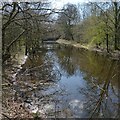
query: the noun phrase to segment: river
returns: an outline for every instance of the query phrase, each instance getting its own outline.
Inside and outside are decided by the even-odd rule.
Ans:
[[[99,117],[103,118],[115,118],[119,117],[118,110],[119,104],[119,85],[118,87],[119,77],[120,65],[119,61],[113,60],[107,56],[98,54],[97,52],[91,52],[83,49],[71,47],[71,46],[56,45],[50,46],[52,45],[47,45],[39,50],[37,50],[35,55],[29,56],[26,60],[25,64],[24,64],[16,77],[16,81],[14,87],[14,88],[19,95],[17,96],[23,97],[25,105],[30,111],[42,117],[46,117],[50,118],[52,117],[77,118]],[[43,66],[44,70],[39,67],[46,63],[48,65]],[[50,76],[49,82],[43,82]],[[32,67],[34,70],[32,71]],[[31,69],[32,73],[30,73]],[[48,75],[47,77],[46,72]],[[46,79],[45,78],[46,75]]]

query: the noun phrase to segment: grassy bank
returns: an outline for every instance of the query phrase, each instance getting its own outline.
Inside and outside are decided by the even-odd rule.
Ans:
[[[112,59],[119,60],[120,60],[120,51],[116,50],[108,52],[107,51],[106,49],[102,48],[97,48],[94,46],[92,46],[88,44],[84,45],[76,42],[74,41],[69,41],[64,39],[60,39],[56,41],[57,43],[66,45],[70,45],[77,48],[81,48],[91,51],[98,52],[98,53],[106,55],[112,58]]]

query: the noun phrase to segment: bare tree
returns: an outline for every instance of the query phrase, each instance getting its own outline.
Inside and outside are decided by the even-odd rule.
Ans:
[[[78,16],[78,10],[76,5],[72,4],[66,4],[63,8],[61,13],[59,13],[58,20],[59,25],[60,24],[63,29],[63,31],[65,35],[64,34],[65,39],[72,40],[70,39],[74,40],[72,30],[72,28],[76,23],[78,19],[79,14]]]

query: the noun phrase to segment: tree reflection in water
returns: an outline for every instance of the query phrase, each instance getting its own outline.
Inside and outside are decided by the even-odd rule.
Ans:
[[[88,110],[88,111],[90,114],[90,118],[95,117],[99,118],[97,117],[113,118],[119,118],[119,110],[118,112],[119,106],[119,98],[118,93],[119,93],[117,89],[116,90],[112,84],[111,85],[112,77],[113,79],[116,74],[113,74],[114,70],[113,71],[114,62],[113,60],[109,67],[108,72],[108,74],[106,74],[106,78],[103,84],[98,84],[95,79],[91,77],[91,81],[90,85],[91,84],[89,89],[80,88],[80,93],[85,95],[87,99],[87,102],[83,104],[85,104],[85,108],[84,109]]]
[[[16,90],[14,99],[17,99],[23,102],[25,106],[32,112],[39,114],[40,117],[67,117],[65,118],[74,117],[86,117],[97,118],[101,117],[110,118],[110,117],[117,118],[118,116],[119,99],[118,92],[119,89],[118,84],[120,66],[119,62],[111,60],[104,56],[102,56],[96,53],[80,49],[76,49],[71,47],[66,47],[62,46],[52,50],[43,50],[38,51],[35,55],[29,55],[29,56],[26,62],[22,67],[23,67],[19,72],[16,77],[16,82],[14,86],[15,92]]]
[[[35,113],[35,114],[37,113],[41,114],[39,115],[40,117],[53,116],[59,113],[59,109],[55,108],[56,104],[60,103],[60,101],[58,97],[55,96],[63,96],[65,90],[59,87],[58,87],[56,83],[61,79],[61,74],[55,65],[54,65],[52,60],[49,55],[48,56],[46,52],[43,52],[41,56],[40,53],[35,55],[36,56],[30,55],[28,58],[26,62],[22,67],[23,67],[19,72],[16,77],[16,79],[14,85],[15,94],[14,96],[14,100],[23,103],[25,108],[29,109],[29,111]]]
[[[74,63],[74,61],[72,57],[73,52],[72,51],[73,48],[72,47],[68,47],[66,51],[66,47],[62,47],[62,48],[59,52],[59,48],[58,50],[55,51],[57,51],[56,54],[58,58],[58,63],[59,63],[61,68],[64,72],[64,74],[65,72],[68,77],[69,77],[75,74],[77,69],[77,67]]]
[[[62,50],[58,50],[56,51],[56,55],[58,59],[58,62],[60,66],[60,70],[64,71],[63,75],[65,72],[68,78],[69,77],[68,79],[73,77],[73,81],[75,78],[79,79],[72,76],[75,74],[82,76],[80,75],[82,75],[84,80],[86,81],[86,86],[83,85],[83,87],[80,86],[79,88],[80,96],[85,96],[84,100],[85,102],[83,105],[83,111],[86,115],[86,117],[95,117],[100,118],[98,117],[113,118],[118,118],[119,116],[118,112],[119,108],[119,95],[118,97],[119,89],[119,78],[120,72],[119,74],[120,68],[120,62],[109,59],[105,56],[100,55],[96,53],[87,51],[86,50],[76,49],[72,49],[72,47],[66,47],[68,48],[62,47]],[[83,74],[79,74],[78,71],[82,73]],[[74,84],[73,87],[75,87]]]

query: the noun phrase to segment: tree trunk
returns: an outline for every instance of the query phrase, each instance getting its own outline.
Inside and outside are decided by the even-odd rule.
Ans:
[[[2,50],[4,54],[4,48],[5,50],[4,46],[5,47],[4,39],[5,33],[6,32],[2,31]]]
[[[25,44],[25,55],[27,55],[27,50],[28,52],[27,48],[27,44]]]
[[[108,38],[108,34],[106,34],[106,44],[107,52],[109,52],[109,43]]]
[[[114,47],[116,51],[118,48],[117,43],[118,45],[118,33],[117,35],[118,29],[118,11],[117,6],[118,8],[118,3],[116,2],[114,2],[115,12],[115,16],[114,16],[115,18],[115,22],[114,26],[115,30],[114,33],[115,31],[114,35],[115,33],[114,40]]]

